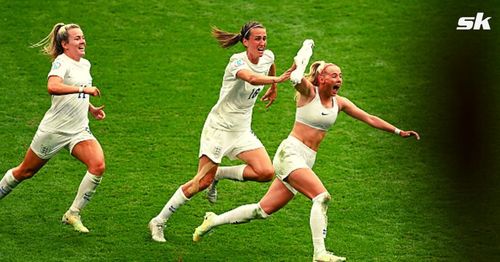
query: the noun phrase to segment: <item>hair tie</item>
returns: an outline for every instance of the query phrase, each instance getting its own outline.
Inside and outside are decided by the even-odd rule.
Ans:
[[[333,64],[331,63],[326,63],[321,72],[322,74],[325,69],[326,71],[326,68],[330,67],[328,66],[333,66]]]
[[[260,24],[256,24],[247,29],[244,35],[243,35],[242,39],[247,37],[247,35],[250,31],[252,29],[257,27],[261,27],[261,26]]]

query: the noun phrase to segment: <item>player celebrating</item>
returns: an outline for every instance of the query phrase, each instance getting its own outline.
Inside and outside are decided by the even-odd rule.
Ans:
[[[291,79],[298,93],[296,114],[294,126],[289,136],[280,145],[274,157],[273,162],[277,177],[259,203],[244,205],[222,214],[217,215],[211,212],[207,213],[201,226],[196,229],[193,235],[193,241],[199,241],[201,237],[213,228],[220,225],[227,224],[243,223],[258,218],[266,218],[283,207],[299,192],[312,200],[312,204],[310,216],[310,224],[314,249],[313,261],[345,261],[344,257],[337,256],[326,250],[324,242],[327,226],[327,208],[331,197],[321,181],[312,169],[316,158],[316,153],[327,132],[335,122],[339,111],[343,111],[352,117],[368,124],[373,127],[404,137],[416,136],[419,140],[418,132],[410,131],[404,131],[375,116],[369,114],[359,108],[346,98],[337,95],[342,85],[342,73],[339,66],[319,60],[311,64],[309,73],[303,78],[302,75],[312,53],[313,40],[306,40],[295,58],[297,68],[291,75]]]
[[[228,178],[241,181],[246,180],[265,182],[270,181],[274,175],[274,170],[270,159],[262,143],[251,130],[252,111],[259,92],[268,84],[272,85],[261,99],[269,101],[268,106],[276,99],[276,84],[288,80],[292,69],[285,72],[279,77],[275,76],[274,54],[270,50],[266,50],[267,42],[267,33],[263,25],[257,22],[249,22],[242,27],[239,34],[229,33],[213,27],[212,33],[222,47],[227,48],[241,42],[247,50],[243,52],[232,55],[226,68],[218,101],[209,114],[204,125],[201,136],[199,156],[198,171],[194,178],[178,188],[165,205],[161,212],[148,223],[154,241],[165,242],[164,233],[165,224],[170,216],[181,206],[197,193],[205,189],[216,179]],[[247,164],[227,167],[219,167],[221,160],[224,156],[234,159],[238,158]]]
[[[53,59],[52,67],[48,75],[48,91],[52,96],[52,104],[42,120],[22,163],[18,166],[7,171],[0,183],[0,199],[10,193],[21,181],[33,177],[61,148],[68,148],[71,154],[87,166],[87,171],[82,180],[73,203],[63,217],[62,222],[72,225],[76,231],[85,233],[90,231],[81,223],[80,212],[89,201],[100,183],[105,169],[104,155],[101,146],[89,129],[88,112],[97,120],[101,120],[106,117],[102,107],[94,107],[89,100],[89,96],[100,96],[100,90],[92,85],[92,78],[90,74],[90,64],[88,60],[84,59],[86,43],[84,35],[79,25],[58,23],[53,28],[49,35],[33,47],[43,47],[43,51]]]

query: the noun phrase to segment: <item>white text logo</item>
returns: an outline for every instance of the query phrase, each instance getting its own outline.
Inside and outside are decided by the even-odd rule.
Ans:
[[[488,17],[484,19],[483,18],[484,13],[482,12],[478,12],[475,17],[460,17],[458,21],[458,25],[456,29],[457,30],[482,30],[480,29],[486,30],[490,30],[490,26],[488,20],[492,17]]]

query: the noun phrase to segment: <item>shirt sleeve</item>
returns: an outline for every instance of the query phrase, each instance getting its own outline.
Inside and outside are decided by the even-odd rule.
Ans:
[[[67,71],[68,69],[68,64],[66,63],[61,59],[57,59],[53,61],[51,69],[49,73],[48,72],[48,77],[53,76],[58,76],[64,79]]]
[[[266,56],[269,61],[269,63],[272,63],[270,64],[274,63],[275,59],[275,55],[274,54],[271,50],[267,49],[264,52],[264,56]]]
[[[234,57],[230,59],[230,61],[228,71],[235,79],[236,77],[237,72],[243,69],[250,69],[248,65],[244,59],[242,58],[234,58]]]

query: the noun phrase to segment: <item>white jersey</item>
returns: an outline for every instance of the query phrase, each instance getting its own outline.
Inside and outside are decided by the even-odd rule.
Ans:
[[[83,130],[88,127],[88,123],[89,95],[82,93],[74,93],[63,95],[52,95],[51,100],[51,107],[46,113],[39,126],[39,130],[52,133],[75,134]],[[82,57],[79,62],[74,60],[62,53],[53,61],[51,70],[47,76],[58,76],[62,78],[64,84],[79,87],[88,87],[92,86],[92,78],[90,74],[90,62]]]
[[[259,60],[258,64],[254,64],[249,61],[245,51],[232,55],[226,68],[218,101],[208,115],[207,122],[213,128],[229,131],[245,131],[251,129],[252,111],[259,92],[263,90],[264,85],[253,85],[235,76],[239,70],[246,69],[261,75],[267,75],[271,66],[274,62],[274,54],[269,50],[265,50],[263,55]]]

